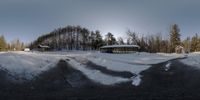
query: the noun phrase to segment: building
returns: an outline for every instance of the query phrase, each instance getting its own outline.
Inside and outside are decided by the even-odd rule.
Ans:
[[[50,50],[50,47],[46,45],[38,45],[38,50],[41,51],[46,51]]]
[[[25,53],[26,52],[29,52],[30,50],[30,48],[24,48]]]
[[[137,45],[108,45],[106,46],[100,47],[100,52],[105,53],[134,53],[138,51],[139,51],[140,47]]]
[[[176,46],[175,51],[175,52],[179,54],[184,53],[185,53],[185,51],[184,47],[179,45],[180,46]]]

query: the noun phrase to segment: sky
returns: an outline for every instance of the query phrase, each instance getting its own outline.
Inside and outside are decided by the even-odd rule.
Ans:
[[[0,0],[0,35],[4,35],[8,42],[18,38],[25,43],[29,43],[34,40],[39,36],[50,32],[57,28],[62,27],[69,25],[80,25],[89,29],[90,30],[100,30],[103,36],[109,32],[113,33],[115,37],[121,37],[126,38],[125,34],[128,29],[134,31],[143,35],[162,33],[164,37],[168,37],[171,24],[178,24],[181,31],[181,38],[185,38],[193,35],[200,32],[200,10],[200,0]]]

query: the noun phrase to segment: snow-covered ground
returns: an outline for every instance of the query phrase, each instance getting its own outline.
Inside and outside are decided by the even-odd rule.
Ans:
[[[181,62],[187,65],[198,67],[200,68],[200,52],[196,52],[188,54],[186,59],[182,59]]]
[[[104,74],[98,70],[93,70],[86,68],[83,64],[76,61],[72,59],[71,58],[70,63],[72,66],[73,64],[75,68],[83,72],[88,78],[93,80],[97,82],[105,85],[109,85],[117,83],[130,81],[129,79],[125,78],[111,76]]]
[[[151,64],[155,64],[167,61],[173,59],[183,57],[182,55],[170,54],[163,54],[147,53],[141,52],[143,53],[123,54],[111,54],[95,52],[93,52],[73,51],[73,52],[23,52],[8,52],[0,53],[0,68],[7,71],[12,75],[21,78],[31,79],[44,71],[45,71],[53,67],[57,64],[60,59],[70,59],[69,64],[71,64],[75,69],[79,70],[90,79],[96,82],[106,85],[110,85],[119,83],[123,82],[132,81],[132,85],[138,86],[142,80],[139,78],[141,77],[140,72],[145,70],[152,66],[151,65]],[[122,71],[130,72],[138,76],[130,78],[125,78],[117,76],[113,76],[102,73],[100,70],[96,70],[87,68],[84,64],[86,61],[90,61],[96,64],[104,67],[108,69],[108,70],[115,71],[124,72]],[[71,58],[76,58],[76,61],[75,59]]]
[[[47,70],[52,67],[54,67],[56,63],[57,63],[60,58],[56,58],[48,55],[39,55],[34,53],[20,52],[10,52],[6,53],[1,53],[0,56],[0,68],[1,68],[6,71],[8,71],[10,75],[19,77],[20,78],[28,79],[32,79],[33,77],[37,75],[43,71]]]

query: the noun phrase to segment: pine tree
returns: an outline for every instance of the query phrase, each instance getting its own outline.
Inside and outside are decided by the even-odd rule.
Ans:
[[[108,32],[105,38],[106,44],[108,45],[112,45],[116,43],[116,40],[113,34],[109,32]]]
[[[156,44],[155,43],[156,47],[156,52],[160,52],[161,48],[162,37],[161,33],[160,33],[156,35],[155,38],[155,42]]]
[[[147,38],[143,36],[142,36],[139,41],[138,45],[140,46],[140,51],[147,51],[147,41],[146,43],[147,39]]]
[[[91,49],[94,50],[95,48],[96,35],[93,31],[90,33],[90,41]]]
[[[6,40],[5,39],[3,35],[1,36],[0,37],[0,51],[5,51],[7,46]]]
[[[96,35],[95,39],[96,37],[95,41],[94,45],[95,43],[95,48],[96,50],[100,48],[100,47],[104,45],[104,43],[101,33],[100,35],[100,31],[96,30],[95,33],[95,37]]]
[[[184,51],[189,53],[191,50],[191,44],[190,37],[188,37],[184,40],[182,41],[184,42],[182,42],[185,49],[186,50]]]
[[[200,38],[198,36],[198,40],[197,51],[200,51]]]
[[[193,52],[198,50],[198,40],[199,42],[198,35],[196,33],[195,36],[192,37],[191,44],[191,51]]]
[[[81,36],[82,36],[82,46],[83,50],[86,50],[87,48],[89,37],[89,33],[90,33],[88,29],[84,28],[83,28]]]
[[[180,30],[177,24],[175,24],[171,26],[170,32],[170,36],[171,48],[170,48],[172,53],[173,52],[175,51],[175,47],[179,45],[180,45],[181,42],[180,37],[180,32],[179,34]]]

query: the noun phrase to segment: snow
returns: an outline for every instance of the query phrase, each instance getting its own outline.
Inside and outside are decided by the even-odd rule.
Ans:
[[[100,65],[106,67],[108,69],[116,71],[126,71],[131,72],[135,74],[139,74],[140,72],[149,68],[151,66],[149,65],[134,64],[130,63],[132,62],[128,63],[122,61],[118,61],[111,59],[107,59],[103,57],[87,57],[87,59],[88,59],[94,63],[98,65]]]
[[[95,82],[106,85],[110,85],[131,81],[133,85],[138,86],[142,80],[141,80],[140,76],[141,77],[140,73],[145,70],[146,70],[151,67],[151,64],[155,64],[167,61],[173,59],[183,57],[182,55],[170,54],[164,54],[162,53],[158,54],[141,52],[143,53],[121,54],[113,54],[101,53],[93,51],[88,52],[82,51],[63,51],[61,52],[6,52],[0,53],[0,68],[9,72],[11,75],[16,76],[20,78],[24,78],[30,80],[35,77],[39,74],[53,67],[57,64],[60,59],[70,59],[70,61],[68,61],[75,69],[79,70],[90,79]],[[109,70],[114,71],[120,71],[120,72],[124,71],[133,73],[137,77],[129,78],[125,78],[118,76],[113,76],[106,74],[102,73],[100,70],[90,69],[86,67],[85,62],[88,62],[86,61],[90,61],[98,65],[105,67]],[[72,59],[72,57],[76,58],[76,60]]]
[[[72,59],[71,58],[69,62],[72,66],[73,64],[75,68],[81,71],[90,79],[99,83],[106,85],[110,85],[123,82],[127,82],[131,80],[127,78],[116,77],[107,75],[106,75],[101,72],[97,70],[92,70],[88,69],[83,65],[80,63],[79,63]]]
[[[137,45],[106,45],[108,46],[104,46],[100,48],[113,48],[122,47],[133,48],[131,47],[141,48]]]
[[[165,66],[165,71],[168,71],[170,69],[171,63],[172,62],[168,62]]]
[[[82,59],[87,59],[98,65],[104,66],[105,67],[110,70],[117,71],[127,71],[137,75],[137,77],[133,77],[135,78],[131,81],[133,82],[132,84],[136,86],[138,86],[139,85],[141,80],[140,77],[141,76],[140,73],[145,70],[146,70],[151,67],[151,64],[155,64],[167,61],[173,59],[185,57],[184,55],[173,54],[169,54],[159,53],[161,54],[147,53],[143,52],[141,53],[123,54],[116,54],[98,53],[88,54],[84,56],[82,54]],[[167,65],[168,69],[167,70],[169,69],[170,64]],[[80,56],[79,58],[81,58]]]
[[[138,75],[132,79],[132,85],[137,86],[139,86],[142,80],[141,81],[141,77],[142,76]]]
[[[165,62],[172,59],[180,58],[184,57],[184,55],[172,54],[167,54],[161,53],[163,54],[150,53],[140,52],[142,53],[138,53],[124,54],[117,54],[99,53],[92,54],[93,58],[96,58],[102,60],[111,60],[113,61],[126,63],[133,64],[138,64],[136,65],[141,64],[146,65],[157,64],[163,62]]]
[[[57,63],[59,59],[54,58],[47,55],[46,56],[42,55],[39,55],[34,53],[16,52],[13,52],[9,53],[1,53],[0,56],[0,67],[5,70],[9,72],[12,76],[16,76],[22,78],[24,78],[28,80],[33,78],[33,77],[37,75],[43,71],[47,70],[52,67]]]
[[[200,69],[200,52],[196,52],[188,54],[186,59],[182,59],[181,62],[187,65],[192,66],[199,67]]]

